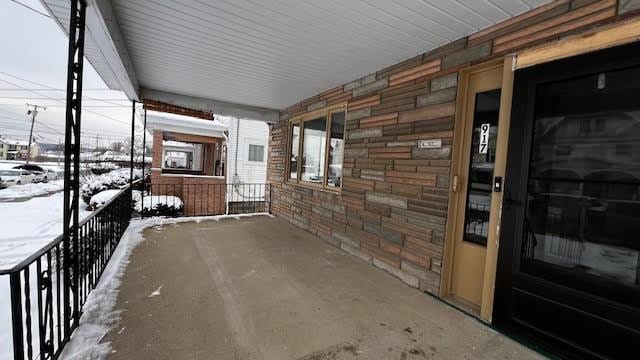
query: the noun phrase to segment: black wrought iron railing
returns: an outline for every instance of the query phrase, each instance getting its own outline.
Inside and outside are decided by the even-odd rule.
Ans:
[[[229,214],[241,214],[270,212],[270,185],[265,183],[247,183],[237,184],[215,183],[152,183],[146,185],[140,196],[142,207],[139,203],[136,208],[144,216],[207,216]]]
[[[0,286],[9,286],[10,294],[11,326],[11,348],[0,351],[10,351],[9,357],[17,360],[28,359],[57,359],[78,324],[82,310],[88,296],[97,284],[108,262],[130,221],[132,206],[131,188],[127,187],[94,213],[79,223],[77,244],[70,243],[60,236],[18,264],[9,268],[0,270]]]

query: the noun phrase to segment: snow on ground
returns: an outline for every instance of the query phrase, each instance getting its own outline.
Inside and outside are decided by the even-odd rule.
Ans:
[[[225,218],[234,218],[247,217],[266,214],[245,214],[241,215],[226,215],[202,217],[163,218],[157,217],[132,220],[107,266],[96,287],[90,294],[84,306],[80,324],[73,334],[70,341],[62,353],[60,358],[70,360],[90,359],[95,360],[105,359],[111,351],[111,343],[100,343],[106,334],[118,322],[120,310],[115,309],[121,279],[129,262],[130,255],[136,246],[143,241],[142,231],[146,228],[154,226],[194,221],[199,222],[205,220],[217,220]],[[161,296],[161,287],[149,296]]]
[[[92,196],[90,202],[90,204],[91,208],[96,209],[104,205],[104,204],[110,200],[115,196],[123,190],[115,189],[109,189],[111,190],[106,190],[102,191],[97,194]]]
[[[153,196],[145,196],[143,201],[144,203],[143,207],[145,211],[155,210],[159,205],[163,205],[174,208],[178,209],[183,207],[183,202],[179,197],[167,195],[155,195]],[[136,201],[135,209],[137,212],[141,212],[139,201],[134,196],[134,200]]]
[[[45,197],[36,197],[23,202],[0,202],[0,269],[6,269],[17,264],[53,240],[63,232],[63,193],[59,192]],[[0,276],[0,360],[8,360],[13,358],[11,352],[11,314],[9,280],[9,276]],[[81,205],[79,215],[80,221],[90,215],[91,211],[86,210]],[[32,301],[34,328],[37,329],[36,301]],[[36,299],[36,288],[32,286],[32,299]],[[35,266],[31,266],[32,278],[35,278]]]
[[[64,173],[64,164],[55,162],[33,162],[33,161],[29,164],[38,165],[42,167],[42,168],[54,170],[60,174]],[[25,162],[21,160],[20,161],[14,160],[0,160],[0,169],[11,169],[16,166],[24,164]]]
[[[5,268],[18,263],[63,233],[63,193],[59,192],[45,197],[38,197],[22,202],[6,202],[0,203],[0,268]],[[86,218],[90,213],[81,206],[79,214],[81,220]]]
[[[63,190],[64,182],[63,178],[45,183],[33,183],[11,186],[4,189],[0,189],[0,201],[4,201],[27,198],[49,194]]]

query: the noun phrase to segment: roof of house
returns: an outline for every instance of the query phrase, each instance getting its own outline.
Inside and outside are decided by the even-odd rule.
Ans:
[[[9,145],[28,146],[29,144],[27,140],[20,140],[8,138],[0,137],[0,143],[3,143]],[[35,142],[31,143],[34,144],[35,144]]]
[[[212,120],[206,120],[187,116],[151,111],[147,111],[147,128],[152,131],[155,130],[176,132],[186,134],[198,135],[224,138],[224,132],[228,130],[228,127],[219,121],[211,119]]]

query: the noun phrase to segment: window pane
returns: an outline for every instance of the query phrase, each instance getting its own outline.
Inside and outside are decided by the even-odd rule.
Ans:
[[[322,183],[324,176],[324,168],[326,141],[326,117],[320,118],[304,122],[303,141],[303,156],[301,180],[312,182]]]
[[[640,289],[640,157],[640,67],[598,74],[540,85],[536,92],[535,124],[528,187],[528,198],[522,251],[524,271],[534,273],[569,286],[611,297],[608,286],[597,287],[598,282],[616,284]]]
[[[264,158],[264,146],[260,145],[256,145],[250,144],[249,147],[249,156],[248,160],[251,161],[259,162],[263,162]]]
[[[345,113],[343,112],[332,113],[331,130],[331,135],[329,147],[329,163],[327,185],[334,187],[340,187],[342,175],[342,166],[344,150],[344,139],[345,117]]]
[[[203,164],[203,145],[201,144],[165,140],[163,143],[163,168],[168,169],[174,169],[196,171],[201,171]]]
[[[298,158],[300,135],[300,128],[299,124],[293,124],[291,131],[291,137],[290,162],[289,166],[290,172],[290,179],[297,179]]]
[[[494,165],[496,149],[500,98],[501,90],[497,89],[476,94],[473,127],[472,144],[471,148],[469,176],[467,188],[467,204],[465,214],[465,228],[463,240],[481,245],[487,245]]]

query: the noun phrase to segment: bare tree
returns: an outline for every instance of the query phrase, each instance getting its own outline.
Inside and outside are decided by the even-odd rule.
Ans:
[[[114,151],[119,153],[125,150],[125,145],[123,142],[119,141],[111,143],[109,148]]]

